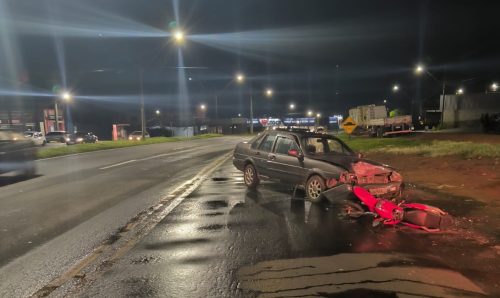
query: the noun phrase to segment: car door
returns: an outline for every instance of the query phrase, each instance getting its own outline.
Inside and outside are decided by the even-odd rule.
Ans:
[[[288,154],[289,150],[297,150],[301,154],[302,154],[301,150],[295,139],[291,136],[285,135],[278,135],[275,144],[273,152],[268,154],[268,160],[269,168],[272,173],[271,175],[287,183],[298,183],[302,182],[305,169],[304,168],[304,163],[297,157]]]
[[[251,149],[252,159],[253,159],[258,173],[261,175],[272,177],[271,174],[268,163],[268,155],[272,152],[276,138],[276,134],[267,134],[260,143],[256,149]]]

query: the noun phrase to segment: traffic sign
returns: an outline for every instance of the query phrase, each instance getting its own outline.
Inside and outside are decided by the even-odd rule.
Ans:
[[[344,132],[350,135],[354,131],[357,126],[356,122],[349,116],[342,122],[342,127],[343,125]]]

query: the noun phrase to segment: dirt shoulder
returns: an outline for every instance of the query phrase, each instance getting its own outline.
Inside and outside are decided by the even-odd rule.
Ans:
[[[378,153],[368,153],[367,158],[384,163],[392,166],[399,170],[403,176],[406,183],[413,184],[453,195],[468,197],[492,206],[500,207],[500,161],[498,158],[468,159],[452,156],[438,157],[439,158],[413,155],[401,155]]]
[[[444,141],[442,140],[453,141],[466,141],[470,142],[479,143],[500,144],[500,134],[495,134],[473,133],[462,133],[440,132],[428,132],[424,133],[419,133],[412,137],[415,139],[428,141],[437,140]]]

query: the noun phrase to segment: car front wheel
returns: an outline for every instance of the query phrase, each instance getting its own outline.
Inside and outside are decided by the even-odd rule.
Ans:
[[[315,176],[310,177],[307,182],[305,187],[307,199],[313,203],[317,203],[321,201],[323,197],[323,191],[326,189],[324,179],[317,175],[313,175]]]
[[[258,186],[259,182],[259,180],[256,169],[255,168],[252,164],[249,164],[245,166],[244,171],[244,179],[245,185],[249,188],[254,188]]]

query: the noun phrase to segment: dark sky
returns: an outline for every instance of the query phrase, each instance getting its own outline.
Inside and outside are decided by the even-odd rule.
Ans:
[[[248,114],[248,96],[251,83],[256,105],[256,115],[270,114],[279,116],[285,113],[289,103],[296,103],[298,112],[310,109],[327,113],[345,113],[348,108],[360,104],[380,103],[387,98],[391,106],[410,111],[410,102],[420,100],[427,102],[439,94],[440,86],[428,74],[417,79],[412,70],[418,62],[423,62],[438,81],[442,80],[444,65],[450,93],[462,86],[469,92],[483,92],[492,81],[499,80],[500,52],[499,34],[500,26],[500,1],[368,1],[226,0],[181,0],[179,4],[179,25],[188,33],[187,42],[182,48],[186,79],[190,106],[194,110],[201,102],[209,105],[209,115],[213,115],[214,94],[219,93],[219,113],[223,116],[234,116],[238,113]],[[68,88],[81,97],[78,104],[83,111],[91,106],[93,113],[108,115],[114,111],[135,113],[139,90],[139,70],[143,68],[146,103],[149,113],[157,108],[170,111],[176,110],[181,100],[178,95],[178,61],[177,48],[162,32],[169,31],[168,24],[175,19],[173,1],[106,0],[50,0],[1,0],[3,11],[0,16],[10,26],[2,26],[0,62],[15,61],[0,72],[1,89],[12,88],[12,82],[21,77],[23,87],[50,92],[54,84],[63,85],[65,73]],[[237,70],[249,77],[244,87],[229,84]],[[272,99],[266,99],[261,91],[270,86],[276,91]],[[395,82],[400,85],[402,91],[394,95],[390,89]],[[51,102],[47,96],[39,99]]]

